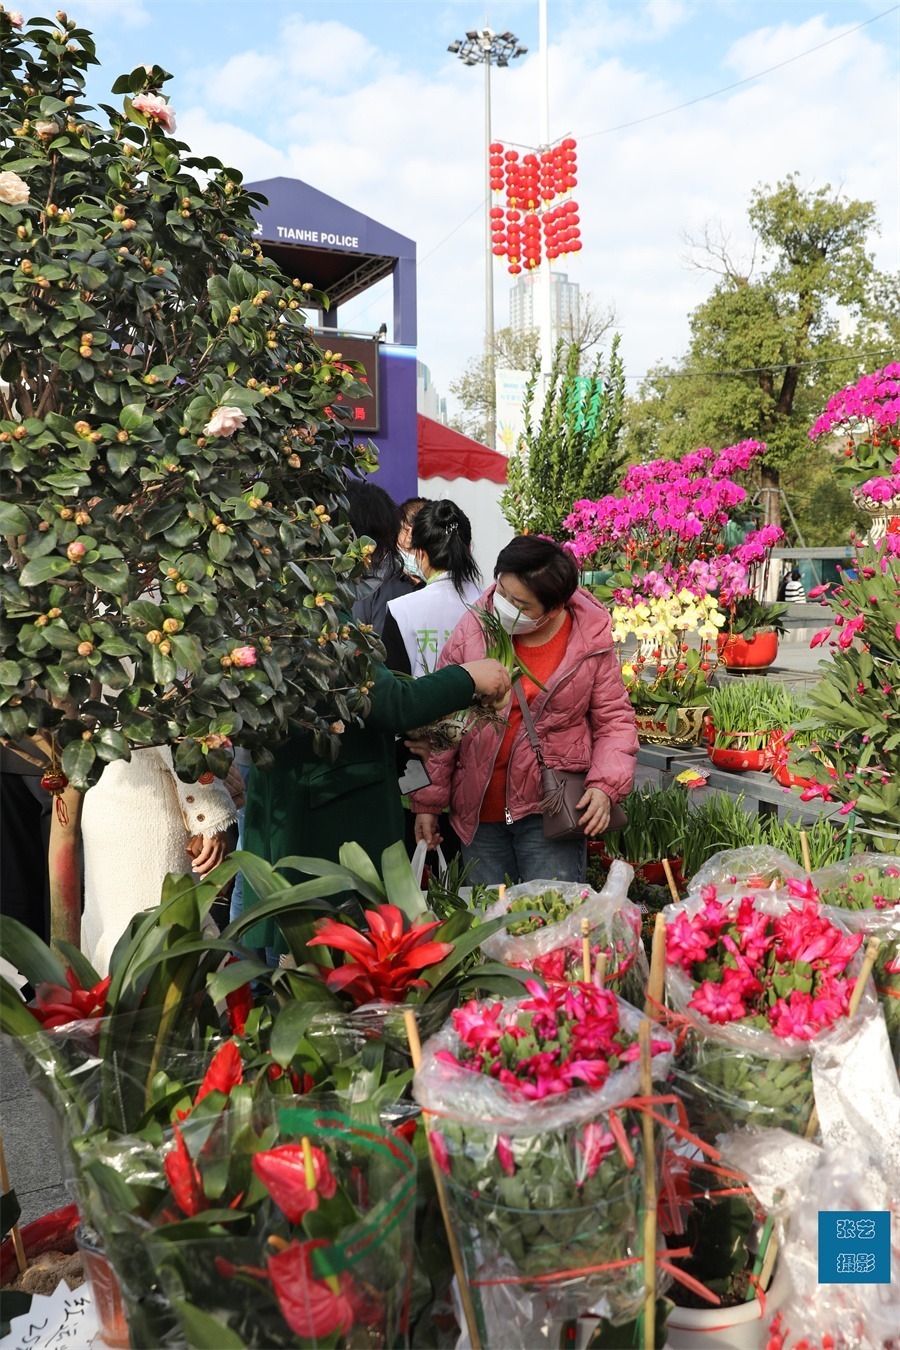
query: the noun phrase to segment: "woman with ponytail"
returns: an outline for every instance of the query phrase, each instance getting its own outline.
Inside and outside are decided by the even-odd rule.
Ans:
[[[458,622],[481,594],[481,577],[471,550],[471,525],[465,514],[450,500],[427,501],[415,517],[412,527],[410,548],[427,582],[421,590],[389,601],[383,635],[388,667],[417,677],[435,670],[442,648]]]

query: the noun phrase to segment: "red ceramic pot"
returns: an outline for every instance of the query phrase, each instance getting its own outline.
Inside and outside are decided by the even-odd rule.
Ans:
[[[774,661],[777,655],[779,642],[778,634],[770,630],[758,632],[748,640],[738,635],[718,634],[717,647],[720,659],[726,669],[747,670],[762,670],[768,668]]]
[[[761,749],[746,749],[742,742],[759,733],[745,732],[721,732],[731,744],[724,747],[713,746],[716,735],[713,719],[707,719],[705,730],[707,754],[715,767],[731,772],[764,771],[776,763],[783,751],[783,734],[780,730],[772,732],[765,747]]]
[[[668,885],[664,867],[662,861],[655,861],[646,863],[636,868],[636,874],[649,885],[662,886]],[[668,858],[675,886],[681,890],[684,884],[682,873],[682,866],[683,860],[679,858]]]
[[[24,1225],[20,1230],[26,1257],[32,1259],[50,1250],[71,1254],[76,1251],[75,1232],[79,1222],[79,1213],[76,1205],[69,1205]],[[0,1285],[4,1285],[14,1279],[17,1273],[17,1263],[12,1238],[8,1237],[0,1247]]]

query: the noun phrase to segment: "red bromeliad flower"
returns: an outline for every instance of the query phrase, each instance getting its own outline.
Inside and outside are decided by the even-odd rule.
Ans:
[[[107,994],[112,977],[109,975],[88,990],[82,987],[70,967],[65,973],[67,987],[48,983],[41,983],[36,986],[34,1003],[30,1009],[33,1014],[46,1028],[57,1028],[76,1021],[101,1018],[105,1012]]]
[[[247,1018],[253,1007],[253,999],[251,986],[249,981],[227,994],[225,999],[229,1026],[233,1035],[243,1035],[246,1027]],[[233,964],[232,960],[225,964]]]
[[[318,1239],[301,1243],[295,1240],[281,1252],[267,1259],[268,1270],[282,1314],[293,1332],[301,1338],[323,1338],[349,1331],[355,1319],[352,1282],[348,1273],[320,1279],[313,1271],[312,1253],[315,1249],[331,1246],[325,1239]]]
[[[366,912],[369,932],[364,934],[348,924],[331,919],[320,920],[316,926],[316,936],[308,942],[309,947],[320,945],[346,952],[352,959],[328,972],[324,983],[335,993],[345,992],[352,998],[355,1006],[374,1001],[402,1002],[409,989],[425,986],[425,981],[417,977],[417,972],[438,963],[453,951],[452,944],[426,940],[442,924],[438,921],[412,923],[408,929],[404,929],[404,916],[397,906],[384,904]]]
[[[202,1184],[202,1178],[198,1167],[191,1157],[177,1123],[174,1127],[175,1147],[164,1159],[164,1170],[175,1200],[182,1213],[189,1217],[193,1217],[208,1207]]]
[[[237,1044],[233,1041],[228,1041],[215,1053],[198,1090],[194,1103],[195,1107],[205,1096],[214,1091],[229,1095],[233,1087],[243,1082],[243,1065]]]
[[[337,1184],[324,1152],[315,1146],[309,1146],[316,1183],[312,1189],[307,1186],[304,1150],[301,1144],[289,1144],[255,1154],[252,1160],[252,1167],[278,1206],[291,1223],[300,1223],[307,1212],[318,1208],[320,1198],[329,1199],[334,1196]]]

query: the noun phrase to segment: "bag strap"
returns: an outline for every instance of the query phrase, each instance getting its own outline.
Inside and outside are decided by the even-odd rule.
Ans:
[[[514,689],[521,711],[526,734],[537,759],[540,769],[543,770],[547,767],[545,763],[540,742],[532,716],[528,707],[527,701],[521,687],[521,681],[516,681]]]

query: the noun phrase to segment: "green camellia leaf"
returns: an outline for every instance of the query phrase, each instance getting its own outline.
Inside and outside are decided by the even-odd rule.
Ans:
[[[91,741],[78,740],[67,745],[63,751],[61,761],[63,771],[73,786],[80,789],[86,789],[89,785],[89,775],[96,758],[96,751]]]
[[[26,534],[32,527],[28,517],[21,508],[10,502],[0,502],[0,535],[19,535]]]
[[[37,558],[26,564],[19,576],[20,584],[27,587],[37,586],[52,578],[71,570],[71,564],[67,558],[49,556]]]

